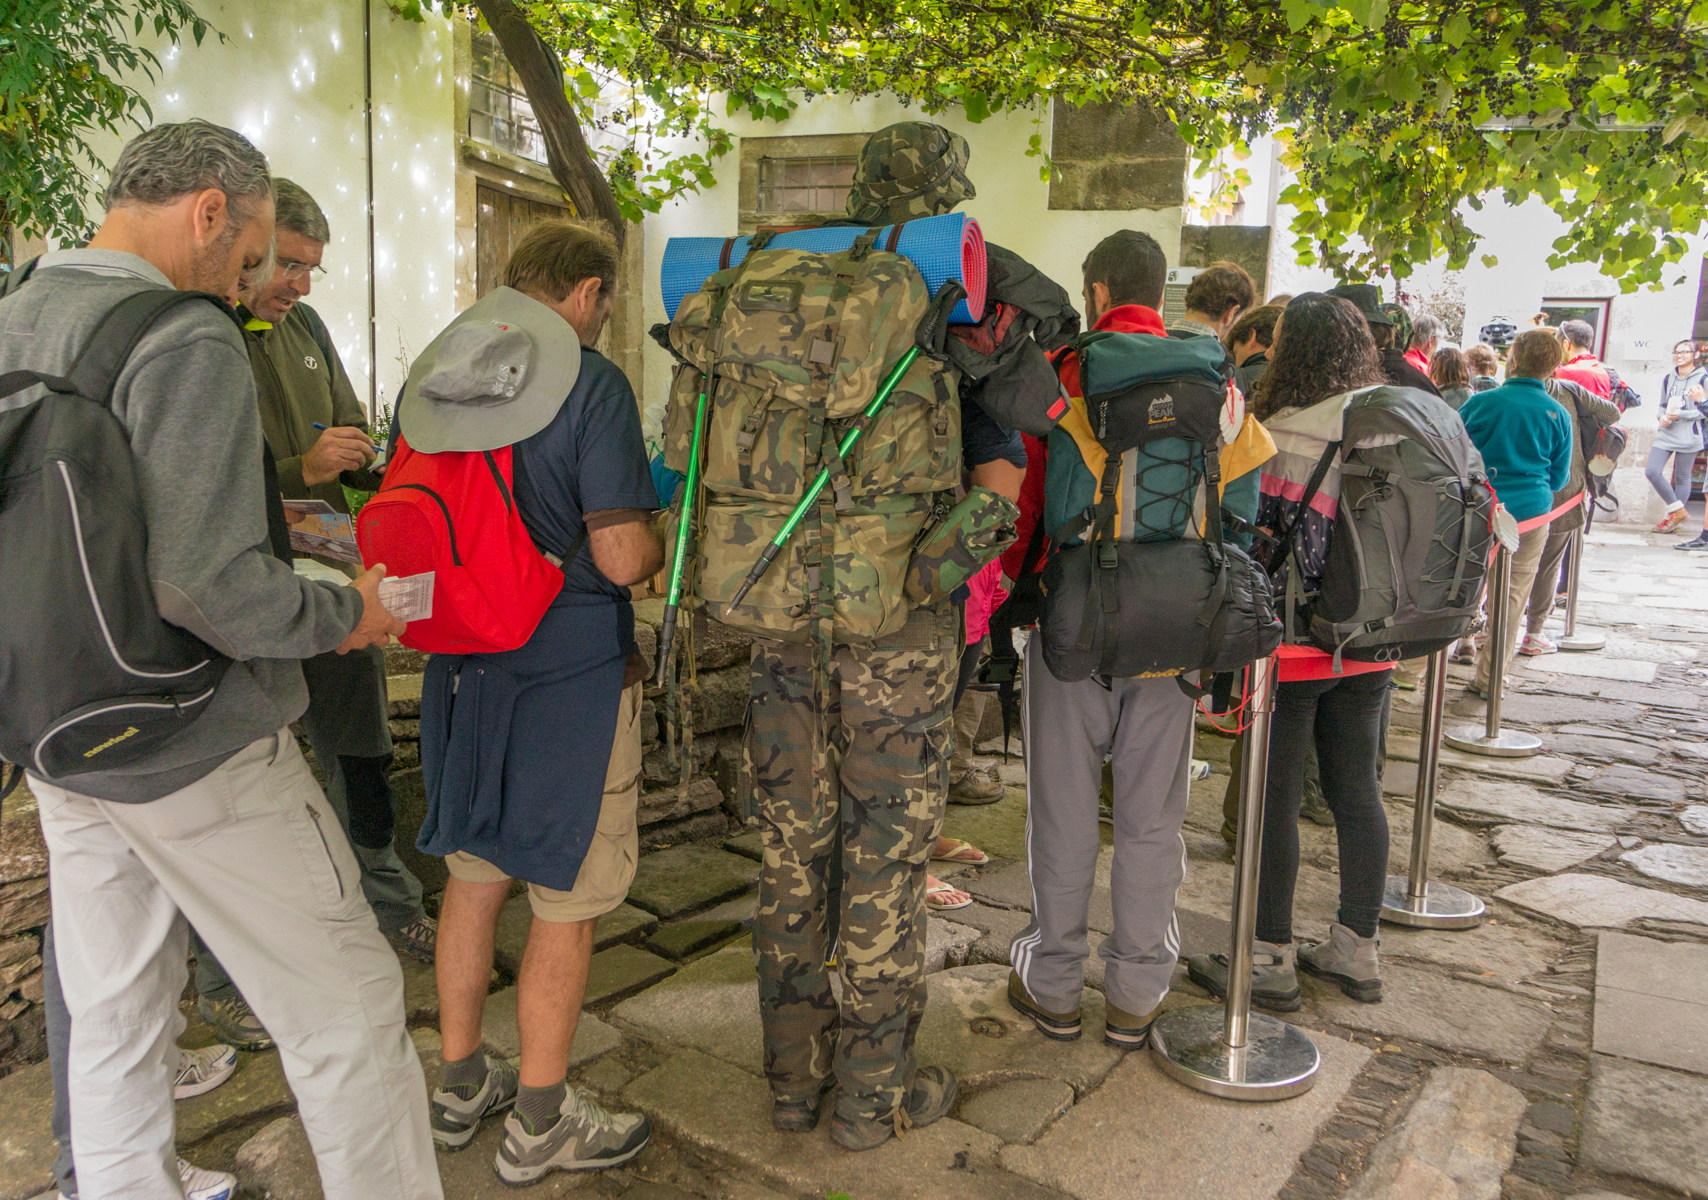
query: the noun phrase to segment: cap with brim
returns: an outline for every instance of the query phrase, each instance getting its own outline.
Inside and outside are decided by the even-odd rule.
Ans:
[[[1344,299],[1352,303],[1366,319],[1367,323],[1375,325],[1394,325],[1393,317],[1382,311],[1381,290],[1374,284],[1348,284],[1329,289],[1328,294]]]
[[[413,363],[399,403],[399,416],[407,442],[414,450],[427,453],[493,450],[519,442],[545,428],[558,413],[578,377],[582,348],[574,328],[554,310],[512,288],[499,287],[457,316]]]

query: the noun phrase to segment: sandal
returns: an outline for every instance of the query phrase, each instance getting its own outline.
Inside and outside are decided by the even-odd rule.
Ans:
[[[936,885],[927,887],[925,900],[928,908],[934,911],[948,911],[969,907],[973,902],[972,896],[945,882],[939,881]],[[964,898],[956,902],[943,901],[934,898],[942,895],[959,895]]]
[[[967,841],[959,839],[949,839],[952,847],[947,854],[932,853],[931,861],[943,861],[966,865],[978,866],[987,865],[991,860],[987,854]]]

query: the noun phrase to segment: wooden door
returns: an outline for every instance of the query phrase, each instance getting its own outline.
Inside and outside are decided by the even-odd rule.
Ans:
[[[482,297],[502,283],[504,268],[514,248],[529,228],[540,221],[571,218],[574,211],[565,206],[536,201],[485,185],[478,185],[477,190],[476,250],[477,256],[477,298]]]

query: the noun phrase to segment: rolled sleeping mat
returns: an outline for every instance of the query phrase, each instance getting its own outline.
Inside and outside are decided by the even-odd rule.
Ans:
[[[951,213],[880,228],[876,248],[897,252],[918,267],[933,294],[950,278],[966,287],[968,297],[951,313],[950,324],[978,324],[985,309],[987,260],[981,229],[975,219],[961,213]],[[679,237],[668,240],[661,267],[661,286],[666,312],[673,317],[685,296],[700,290],[707,279],[718,271],[739,264],[748,252],[751,236],[730,238]],[[834,226],[787,231],[774,236],[767,246],[830,253],[846,250],[868,229],[861,226]]]

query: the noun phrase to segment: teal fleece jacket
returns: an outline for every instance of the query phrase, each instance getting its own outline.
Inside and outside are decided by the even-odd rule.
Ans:
[[[1570,475],[1573,429],[1570,415],[1549,395],[1540,379],[1512,378],[1498,388],[1473,395],[1459,410],[1467,431],[1482,456],[1490,480],[1501,502],[1520,523],[1549,512],[1555,492],[1566,486]]]

